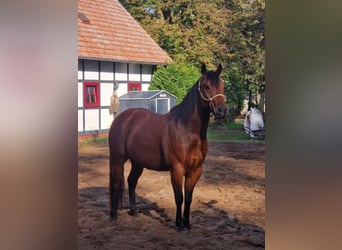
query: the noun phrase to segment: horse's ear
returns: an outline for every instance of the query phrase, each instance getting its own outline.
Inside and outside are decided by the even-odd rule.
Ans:
[[[216,72],[218,76],[222,73],[222,66],[223,65],[219,64],[217,69]]]
[[[204,77],[207,73],[207,70],[205,64],[203,63],[201,68],[201,72]]]

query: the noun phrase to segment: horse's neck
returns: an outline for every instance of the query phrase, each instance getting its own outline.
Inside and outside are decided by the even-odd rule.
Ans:
[[[207,109],[202,108],[204,107],[198,106],[197,107],[197,117],[200,127],[199,125],[199,130],[198,132],[200,136],[201,140],[206,140],[207,136],[207,130],[209,122],[210,112],[209,108]],[[200,105],[199,103],[198,105]]]
[[[198,91],[198,86],[196,83],[190,90],[185,97],[182,102],[172,109],[167,116],[168,117],[177,124],[182,126],[184,128],[181,130],[186,130],[190,133],[198,134],[202,141],[206,139],[206,134],[209,122],[210,109],[208,104],[203,102],[200,98]]]
[[[189,131],[189,132],[198,134],[201,139],[204,140],[207,138],[206,135],[209,122],[209,120],[210,112],[209,107],[204,106],[203,107],[201,101],[198,99],[199,97],[198,93],[196,99],[191,101],[187,100],[184,100],[180,107],[183,112],[183,116],[187,116],[187,120],[188,121],[184,122],[185,128],[186,126]]]

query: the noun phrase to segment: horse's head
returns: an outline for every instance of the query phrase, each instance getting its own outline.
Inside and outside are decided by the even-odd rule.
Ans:
[[[224,85],[223,81],[219,77],[222,71],[222,67],[220,63],[216,71],[207,71],[206,67],[203,63],[201,70],[202,76],[199,81],[198,88],[199,93],[204,102],[208,102],[211,111],[217,119],[222,119],[226,116],[228,109],[226,105],[226,99],[224,95]]]

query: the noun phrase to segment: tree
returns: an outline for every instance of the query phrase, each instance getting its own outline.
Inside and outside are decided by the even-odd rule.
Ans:
[[[225,82],[225,86],[224,91],[226,96],[228,108],[229,108],[229,115],[228,119],[229,121],[233,121],[236,116],[239,115],[241,110],[243,106],[243,102],[245,98],[245,88],[243,79],[239,71],[239,67],[236,65],[231,65],[229,69],[228,69],[223,73],[222,78]]]
[[[168,65],[168,67],[159,67],[154,74],[151,85],[150,84],[149,90],[157,90],[155,89],[165,90],[177,97],[177,103],[180,103],[182,101],[186,94],[192,86],[200,77],[200,73],[198,69],[188,64],[182,64],[175,63]]]
[[[264,103],[264,99],[260,101],[258,97],[260,96],[264,98],[265,84],[265,32],[264,28],[265,24],[265,4],[264,0],[256,0],[252,1],[239,1],[234,8],[235,10],[231,20],[228,26],[229,30],[226,43],[229,44],[229,52],[230,54],[229,63],[234,63],[239,65],[240,70],[245,86],[246,97],[250,103],[253,102],[257,104]]]
[[[215,68],[220,62],[224,69],[223,77],[225,81],[228,101],[231,97],[231,105],[236,109],[241,109],[241,99],[242,95],[251,102],[262,105],[264,101],[265,83],[265,65],[264,61],[265,53],[265,26],[265,0],[182,0],[178,1],[156,0],[119,0],[123,5],[151,36],[170,56],[176,64],[187,64],[195,66],[197,70],[203,62],[210,68]],[[179,88],[179,86],[172,87],[164,86],[166,88]],[[180,93],[179,89],[174,93]],[[184,89],[185,94],[188,89]]]
[[[231,1],[221,0],[185,0],[177,1],[155,0],[122,0],[120,1],[132,15],[161,47],[169,54],[174,61],[182,63],[189,63],[200,68],[201,63],[206,63],[208,67],[214,67],[219,62],[223,63],[225,61],[227,48],[223,40],[227,35],[230,11],[227,7]]]

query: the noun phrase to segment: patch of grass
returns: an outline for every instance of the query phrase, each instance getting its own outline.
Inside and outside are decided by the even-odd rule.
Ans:
[[[231,122],[229,123],[222,121],[213,121],[209,123],[209,128],[226,128],[234,130],[243,130],[244,128],[243,124],[235,122]]]
[[[103,146],[104,145],[108,145],[108,138],[106,137],[99,136],[95,136],[90,138],[84,139],[79,141],[78,145],[80,146],[89,145],[99,145]]]
[[[207,135],[209,141],[216,142],[252,142],[249,138],[247,134],[243,131],[239,130],[223,129],[213,128],[208,128]]]
[[[244,130],[244,125],[239,123],[233,122],[231,123],[227,123],[226,126],[228,129],[235,130]]]
[[[207,133],[208,140],[214,142],[234,142],[247,143],[251,143],[255,142],[262,143],[262,141],[255,140],[251,139],[249,139],[249,136],[245,133],[243,124],[234,122],[230,123],[223,123],[225,124],[213,122],[208,125],[210,126],[209,127]]]

